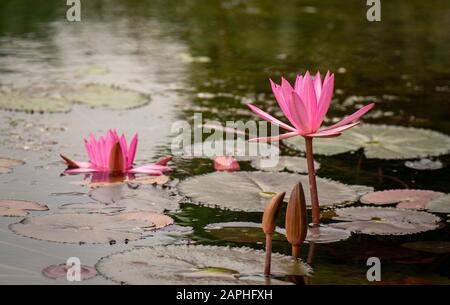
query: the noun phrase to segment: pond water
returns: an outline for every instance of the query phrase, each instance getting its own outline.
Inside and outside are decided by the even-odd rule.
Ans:
[[[291,80],[299,73],[332,70],[335,74],[335,99],[328,114],[330,120],[342,117],[362,104],[375,100],[376,108],[363,120],[368,123],[407,126],[430,129],[450,135],[450,59],[448,52],[450,45],[450,3],[446,1],[382,1],[382,22],[367,22],[365,1],[287,1],[281,5],[273,1],[230,0],[218,1],[151,0],[135,1],[82,1],[82,22],[66,21],[66,7],[61,1],[51,0],[39,3],[23,0],[2,0],[0,6],[0,88],[32,88],[36,91],[47,90],[53,86],[73,86],[90,83],[112,85],[149,94],[150,103],[131,109],[92,108],[78,103],[70,104],[67,112],[19,112],[0,109],[0,157],[23,160],[27,164],[14,167],[12,174],[0,174],[0,199],[32,200],[49,206],[49,212],[31,212],[30,216],[59,213],[63,204],[92,202],[88,195],[89,188],[80,184],[84,177],[61,175],[65,168],[59,157],[60,152],[79,160],[87,160],[82,139],[92,132],[98,136],[113,127],[130,137],[135,132],[140,133],[136,164],[151,163],[170,152],[172,122],[178,120],[192,121],[194,112],[202,112],[204,118],[224,123],[228,120],[254,120],[256,116],[247,109],[246,103],[253,102],[272,113],[276,112],[276,103],[271,92],[268,79],[278,80],[282,75]],[[236,212],[196,205],[183,198],[180,210],[169,213],[177,225],[193,229],[174,236],[158,232],[144,239],[110,245],[68,244],[43,241],[14,234],[8,227],[20,221],[21,217],[0,217],[0,283],[68,283],[44,278],[40,271],[47,266],[64,263],[68,257],[79,257],[84,265],[94,266],[100,258],[138,246],[172,243],[194,243],[208,245],[247,247],[262,249],[261,236],[251,237],[240,229],[219,234],[205,228],[208,224],[227,222],[261,222],[262,212]],[[445,214],[440,214],[443,223],[438,229],[413,235],[389,236],[353,234],[349,239],[340,242],[302,246],[302,257],[306,262],[308,254],[313,254],[311,284],[368,284],[366,258],[377,255],[382,260],[382,278],[387,282],[449,284],[449,253],[410,252],[400,255],[403,243],[421,241],[449,241],[450,231]],[[367,185],[379,190],[403,188],[422,189],[449,193],[450,156],[446,155],[437,158],[443,165],[442,169],[423,171],[405,167],[405,160],[367,159],[361,151],[315,158],[321,164],[317,175],[351,185]],[[208,159],[185,159],[175,157],[171,165],[173,178],[181,180],[197,175],[214,172],[213,162]],[[274,240],[274,251],[290,255],[290,245],[281,238]],[[98,276],[81,284],[115,283]],[[282,146],[282,155],[299,155],[295,150]],[[249,162],[241,162],[241,170],[256,170]]]

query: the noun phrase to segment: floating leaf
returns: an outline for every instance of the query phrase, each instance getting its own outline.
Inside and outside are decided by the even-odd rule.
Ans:
[[[26,163],[24,161],[6,158],[0,158],[0,174],[2,174],[11,173],[14,166],[22,165]]]
[[[97,75],[101,75],[109,73],[110,71],[109,69],[105,67],[91,66],[92,67],[87,67],[80,69],[79,68],[79,72],[87,74]]]
[[[96,84],[90,84],[73,86],[63,85],[59,84],[52,87],[44,88],[31,87],[23,88],[2,88],[0,91],[0,108],[12,110],[32,112],[66,112],[70,111],[73,103],[81,103],[94,108],[98,107],[115,110],[134,108],[145,105],[149,102],[149,96],[132,90],[124,89],[112,86]]]
[[[70,268],[65,264],[60,264],[58,265],[52,265],[47,267],[42,270],[42,274],[46,277],[50,279],[58,279],[62,278],[66,279],[68,270]],[[84,265],[80,265],[80,274],[81,280],[85,280],[90,279],[96,276],[97,276],[97,272],[95,268],[93,267],[88,266]]]
[[[249,142],[241,138],[234,140],[220,140],[200,142],[184,147],[183,148],[182,153],[183,157],[190,158],[194,157],[199,158],[215,159],[216,157],[229,156],[233,157],[239,161],[249,161],[262,156],[279,156],[279,149],[277,146],[261,142]]]
[[[194,245],[170,245],[166,246],[145,247],[119,253],[103,258],[97,263],[96,267],[100,274],[116,282],[128,284],[180,284],[184,285],[215,284],[264,284],[266,280],[262,274],[265,252],[246,248],[236,248]],[[294,260],[287,256],[273,253],[272,258],[272,274],[278,277],[284,277],[288,275],[307,275],[311,271],[309,266],[298,260]],[[269,283],[278,284],[289,284],[289,282],[271,279]]]
[[[355,151],[363,147],[366,158],[385,159],[408,159],[448,154],[450,151],[450,137],[441,133],[430,130],[407,127],[365,124],[348,130],[339,137],[324,139],[318,139],[314,141],[314,153],[322,155],[334,155],[351,151]],[[284,140],[287,145],[294,149],[305,151],[304,139],[301,137],[295,137]]]
[[[104,187],[96,188],[89,191],[89,196],[98,202],[104,204],[106,209],[117,208],[128,211],[144,211],[163,212],[167,210],[175,210],[179,209],[179,198],[162,189],[151,186],[149,187],[144,186],[135,189],[131,188],[127,185],[119,184],[121,185],[115,185]]]
[[[424,209],[429,202],[433,199],[440,197],[444,195],[444,193],[427,190],[398,189],[397,189],[392,190],[379,191],[368,193],[362,196],[360,200],[363,204],[385,205],[398,203],[397,206],[399,208],[416,209]]]
[[[426,209],[431,212],[436,213],[450,213],[450,194],[449,194],[436,198],[432,200],[426,205]]]
[[[158,229],[164,227],[173,223],[173,220],[167,216],[151,212],[129,212],[110,215],[100,214],[55,214],[26,218],[20,222],[10,226],[10,229],[17,234],[28,237],[43,240],[65,243],[88,243],[92,244],[114,242],[132,240],[136,240],[142,237],[145,231]]]
[[[439,254],[450,253],[450,242],[448,241],[419,241],[415,242],[410,242],[402,244],[402,247],[418,251],[436,254]]]
[[[210,224],[204,227],[204,228],[209,234],[215,238],[220,240],[238,243],[257,243],[262,244],[265,240],[265,235],[262,229],[262,225],[260,223],[246,222],[228,222],[226,223],[216,223]],[[275,241],[286,241],[285,234],[285,230],[277,227],[273,235],[272,239]]]
[[[357,233],[373,235],[401,235],[412,234],[437,229],[440,218],[429,213],[416,211],[412,210],[393,208],[363,207],[349,207],[335,210],[337,216],[332,219],[346,222],[333,223],[329,226],[348,230]]]
[[[48,211],[48,206],[40,204],[35,202],[18,200],[0,200],[0,216],[17,217],[22,217],[28,215],[28,211]]]
[[[91,180],[87,185],[91,188],[95,188],[108,186],[124,184],[139,185],[165,185],[170,181],[170,177],[165,175],[160,175],[158,176],[142,176],[130,179],[130,178],[117,179],[115,182],[114,179],[100,181],[102,180],[95,181]]]
[[[262,195],[270,193],[279,193],[289,191],[296,183],[300,182],[305,185],[309,185],[308,176],[288,173],[254,172],[215,172],[209,174],[191,177],[179,183],[178,187],[181,192],[198,203],[234,210],[238,210],[260,212],[264,211],[268,196]],[[357,186],[349,186],[329,179],[317,178],[317,182],[319,191],[319,199],[321,206],[329,206],[353,202],[358,200],[361,193],[365,189],[367,193],[372,188]],[[305,193],[307,205],[310,205],[309,192]]]
[[[442,162],[438,161],[433,161],[429,159],[424,158],[417,161],[406,161],[405,164],[406,167],[418,170],[434,170],[441,169],[443,166]]]
[[[349,231],[324,225],[318,226],[310,226],[308,229],[307,236],[305,241],[308,243],[331,243],[340,241],[345,240],[349,238],[351,234]]]
[[[275,172],[287,170],[292,172],[301,173],[308,173],[306,158],[287,156],[278,156],[279,160],[276,165],[267,164],[269,165],[264,165],[264,159],[259,158],[252,161],[252,166],[263,171],[268,171]],[[318,162],[314,162],[315,169],[317,170],[320,168],[320,164]]]

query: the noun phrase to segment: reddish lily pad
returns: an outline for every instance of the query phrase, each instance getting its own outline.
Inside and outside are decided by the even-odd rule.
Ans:
[[[151,212],[131,212],[110,215],[100,214],[53,214],[36,217],[26,218],[20,222],[10,226],[10,229],[17,234],[27,237],[55,242],[68,243],[88,243],[92,244],[114,242],[121,241],[136,240],[144,236],[146,231],[162,228],[173,223],[173,219],[167,216]]]
[[[332,219],[344,221],[344,222],[330,224],[330,226],[348,230],[355,233],[374,235],[401,235],[412,234],[437,229],[440,218],[429,213],[416,211],[412,210],[393,208],[363,207],[350,207],[335,210],[337,216]]]
[[[35,202],[18,200],[0,200],[0,216],[17,217],[22,217],[28,215],[28,211],[48,211],[48,206],[40,204]]]
[[[42,270],[42,274],[46,277],[50,279],[54,279],[54,280],[67,277],[67,272],[69,268],[66,264],[60,264],[58,265],[52,265],[47,267]],[[82,265],[80,267],[80,272],[81,280],[87,280],[97,276],[97,272],[95,268],[90,266]]]
[[[307,235],[305,242],[310,243],[331,243],[340,241],[348,239],[352,235],[349,231],[324,225],[320,225],[322,226],[309,227]]]
[[[373,192],[365,194],[361,198],[361,203],[366,204],[383,205],[399,203],[397,205],[398,208],[417,209],[424,209],[429,202],[433,199],[440,197],[444,195],[444,193],[427,190],[398,189],[393,189],[395,190],[390,190]]]

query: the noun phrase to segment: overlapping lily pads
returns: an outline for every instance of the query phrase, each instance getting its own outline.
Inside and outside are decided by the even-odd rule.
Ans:
[[[119,253],[103,258],[97,263],[96,268],[103,276],[116,282],[128,284],[177,284],[188,285],[209,284],[265,284],[268,280],[262,274],[265,256],[265,252],[246,248],[236,248],[196,245],[171,245],[165,246],[145,247]],[[311,271],[310,267],[299,260],[294,260],[290,257],[279,254],[273,252],[272,259],[271,273],[280,278],[290,275],[296,275],[301,276],[308,275]],[[270,284],[291,284],[285,281],[270,279]]]
[[[426,209],[431,212],[436,213],[445,213],[449,214],[450,212],[450,194],[447,194],[447,195],[436,198],[432,200],[426,205]]]
[[[274,193],[285,192],[289,193],[292,188],[296,183],[300,182],[304,185],[308,185],[308,177],[304,175],[285,173],[259,172],[215,172],[209,174],[191,177],[179,183],[178,187],[181,193],[189,197],[196,203],[233,210],[237,210],[258,212],[262,212],[267,203],[267,201]],[[372,188],[363,186],[350,186],[328,179],[318,178],[317,181],[319,192],[319,201],[322,206],[329,206],[353,202],[358,200],[361,195],[372,190]],[[306,201],[310,205],[309,192],[305,192]]]
[[[10,226],[10,229],[17,234],[36,239],[64,243],[90,243],[90,244],[119,242],[131,240],[136,240],[144,236],[147,231],[155,230],[173,224],[173,219],[168,216],[150,212],[129,212],[110,215],[100,214],[55,214],[26,218],[20,222]]]
[[[279,156],[279,161],[274,165],[271,164],[267,165],[264,164],[264,159],[259,158],[252,161],[252,166],[263,171],[268,171],[275,172],[287,170],[292,172],[301,173],[307,173],[308,171],[307,166],[307,162],[306,158],[289,156]],[[317,170],[320,168],[320,164],[318,162],[314,162],[315,169]]]
[[[383,205],[399,203],[395,206],[399,208],[416,209],[424,209],[430,201],[436,198],[440,197],[444,195],[444,193],[427,190],[401,189],[395,189],[393,190],[389,190],[372,192],[366,194],[361,197],[361,203],[366,204]]]
[[[0,216],[15,217],[22,217],[28,215],[28,211],[48,211],[48,206],[38,203],[29,201],[17,200],[0,200]]]
[[[322,155],[334,155],[357,150],[363,147],[366,158],[383,159],[409,159],[443,155],[450,153],[450,137],[441,133],[435,131],[417,128],[397,126],[364,124],[347,131],[338,137],[326,139],[317,139],[314,143],[314,153]],[[298,150],[305,151],[304,139],[301,137],[294,137],[283,141],[290,147]]]
[[[25,162],[24,161],[7,158],[1,158],[0,156],[0,174],[12,173],[13,167],[15,167],[16,166],[25,164]]]
[[[336,216],[331,219],[335,220],[339,220],[344,222],[333,223],[329,226],[348,230],[352,232],[371,235],[404,235],[422,232],[438,228],[440,218],[426,212],[422,212],[411,210],[395,208],[361,207],[349,207],[335,210]]]
[[[60,84],[45,88],[30,87],[26,88],[0,88],[0,108],[12,110],[31,112],[65,112],[70,111],[73,103],[81,103],[94,108],[98,107],[115,110],[126,109],[142,106],[148,103],[150,99],[147,95],[135,91],[112,86],[96,84],[74,85],[72,86]]]

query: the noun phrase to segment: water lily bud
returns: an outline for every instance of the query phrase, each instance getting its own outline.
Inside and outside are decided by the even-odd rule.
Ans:
[[[123,155],[121,146],[119,142],[116,142],[113,146],[111,150],[109,162],[109,167],[110,171],[122,171],[124,167],[123,159]]]
[[[266,207],[264,211],[262,223],[263,230],[265,234],[273,234],[275,230],[276,224],[276,219],[278,215],[285,196],[285,192],[281,192],[283,193],[279,193],[274,196]]]
[[[306,203],[303,188],[301,183],[299,182],[293,189],[290,196],[287,208],[285,224],[287,240],[290,242],[293,248],[293,253],[294,257],[298,257],[298,247],[305,241],[308,227]]]

